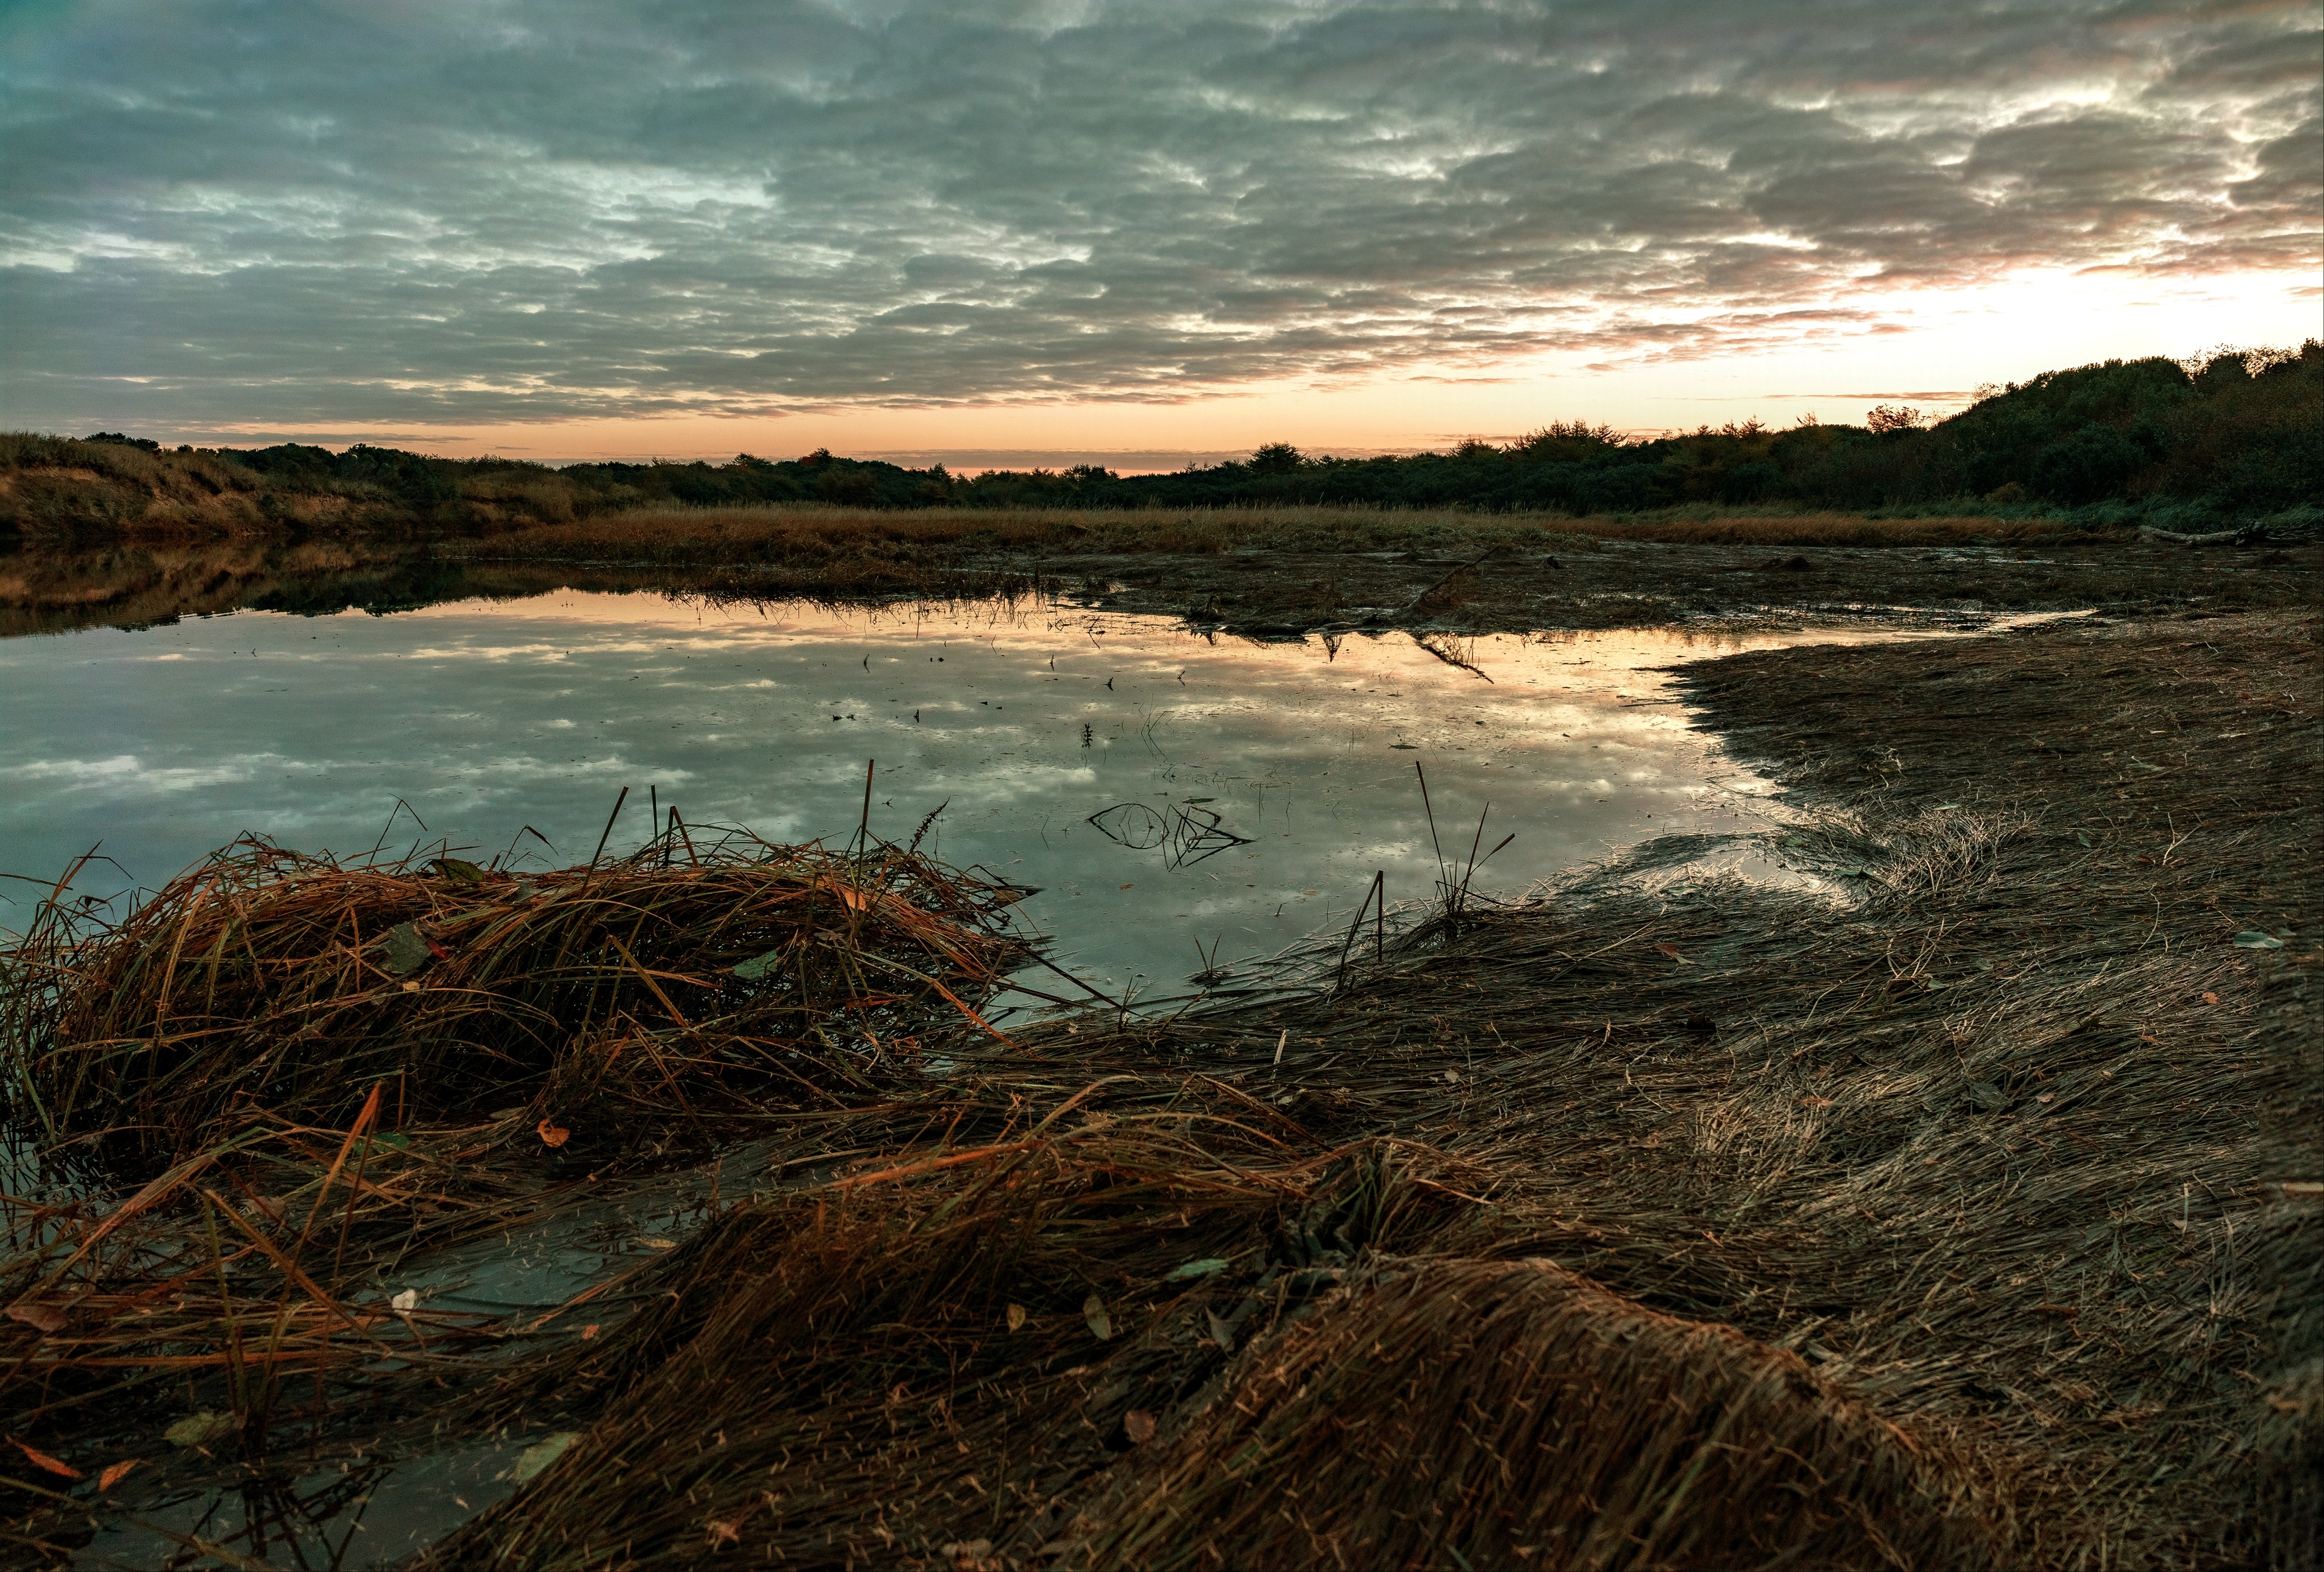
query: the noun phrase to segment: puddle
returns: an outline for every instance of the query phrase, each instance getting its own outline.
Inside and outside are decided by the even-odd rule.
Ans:
[[[725,1201],[732,1202],[758,1175],[764,1148],[746,1145],[724,1153],[715,1163],[616,1185],[577,1204],[558,1204],[547,1217],[473,1240],[414,1255],[361,1299],[383,1300],[406,1291],[418,1293],[418,1308],[429,1312],[491,1317],[532,1316],[570,1304],[576,1297],[660,1255],[690,1235],[708,1213],[722,1174],[726,1181]]]
[[[517,1462],[540,1435],[515,1434],[399,1461],[350,1462],[344,1469],[335,1465],[285,1481],[254,1481],[240,1487],[185,1490],[113,1503],[123,1515],[107,1520],[70,1563],[81,1572],[135,1572],[231,1564],[187,1542],[196,1540],[253,1563],[353,1572],[404,1559],[514,1491]]]
[[[140,630],[97,630],[0,642],[11,732],[0,776],[0,870],[50,878],[91,846],[105,854],[75,887],[98,896],[155,886],[239,831],[343,857],[442,840],[534,866],[585,861],[622,786],[632,788],[611,849],[637,844],[656,808],[783,840],[847,839],[862,812],[865,760],[874,758],[872,830],[904,841],[926,821],[929,849],[1044,891],[1017,910],[1056,941],[1059,961],[1108,991],[1174,985],[1205,961],[1272,953],[1353,911],[1379,871],[1390,902],[1427,898],[1444,859],[1464,860],[1488,803],[1483,846],[1517,833],[1476,883],[1502,895],[1655,835],[1727,835],[1764,828],[1768,788],[1690,727],[1657,666],[1738,649],[1915,636],[1877,628],[1731,637],[1658,630],[1417,640],[1405,632],[1268,644],[1210,639],[1162,618],[997,605],[834,612],[792,605],[716,610],[652,593],[558,593],[526,601],[454,602],[389,616],[244,611]],[[0,924],[20,925],[29,886],[0,889]],[[1434,834],[1414,772],[1425,766]]]

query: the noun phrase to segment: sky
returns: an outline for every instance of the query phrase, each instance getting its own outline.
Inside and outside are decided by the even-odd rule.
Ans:
[[[1314,452],[1408,452],[1577,418],[1646,432],[1741,418],[1854,420],[1877,402],[1954,410],[1979,387],[2093,360],[2292,343],[2324,331],[2324,56],[2318,5],[1925,0],[1529,0],[1425,5],[1290,0],[869,0],[863,3],[0,0],[0,427],[244,446],[287,439],[540,459],[788,456],[816,449],[965,468],[1084,462],[1168,470],[1285,440]]]

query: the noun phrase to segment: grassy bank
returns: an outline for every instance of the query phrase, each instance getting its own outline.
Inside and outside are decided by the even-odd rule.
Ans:
[[[117,1062],[143,1080],[74,1104],[81,1126],[152,1127],[164,1175],[130,1208],[11,1202],[7,1392],[25,1443],[87,1478],[23,1469],[17,1542],[57,1560],[104,1518],[209,1481],[276,1492],[279,1535],[319,1496],[458,1437],[550,1459],[470,1499],[481,1513],[429,1554],[429,1566],[695,1565],[703,1558],[953,1565],[1529,1565],[2154,1567],[2295,1564],[2316,1524],[2324,1415],[2319,1046],[2318,618],[2251,615],[2044,628],[1991,640],[1764,651],[1690,668],[1703,714],[1813,810],[1766,847],[1842,893],[1748,887],[1700,873],[1701,843],[1665,841],[1513,909],[1448,910],[1303,988],[1142,1023],[1101,1009],[994,1037],[924,988],[908,1052],[788,1037],[816,1071],[740,1105],[692,1094],[686,1065],[726,1063],[715,950],[587,953],[623,1034],[669,1064],[586,1101],[604,1039],[584,1033],[508,1062],[488,1115],[393,1108],[235,1102],[214,1082],[168,1120],[136,1114],[134,1085],[190,1087],[165,1063],[105,1054],[118,1031],[11,1037],[32,1087]],[[447,951],[355,996],[324,934],[263,924],[249,891],[178,943],[158,925],[85,978],[98,998],[124,997],[118,956],[172,957],[187,1033],[215,1014],[236,1034],[206,1062],[334,1065],[347,1043],[299,1015],[195,998],[226,967],[312,1010],[361,1007],[391,1041],[406,982],[462,997],[489,946],[416,920]],[[716,1152],[687,1191],[696,1226],[644,1244],[604,1289],[518,1321],[393,1298],[429,1241],[526,1237],[693,1153]],[[691,874],[674,842],[636,890],[559,919],[588,925]],[[521,910],[441,870],[417,878],[429,901]],[[216,1460],[154,1440],[162,1425],[207,1413]],[[862,999],[888,990],[842,943],[830,979]],[[146,1459],[100,1503],[101,1468]]]

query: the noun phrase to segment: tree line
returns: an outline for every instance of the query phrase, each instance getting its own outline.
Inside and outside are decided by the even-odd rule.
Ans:
[[[1358,458],[1305,455],[1286,443],[1262,445],[1246,459],[1160,474],[1123,475],[1100,467],[991,472],[971,477],[817,452],[779,462],[743,454],[726,463],[586,463],[556,467],[496,457],[458,461],[361,444],[339,452],[309,445],[167,451],[152,441],[105,432],[86,439],[0,437],[0,466],[93,464],[102,471],[181,469],[189,491],[252,492],[262,514],[302,517],[301,499],[334,499],[360,514],[391,512],[451,530],[561,521],[659,504],[713,508],[807,501],[882,509],[967,508],[1183,509],[1305,504],[1602,515],[1642,512],[1693,503],[1794,505],[1850,511],[1972,503],[1980,509],[2080,509],[2100,504],[2237,517],[2324,504],[2324,345],[2311,339],[2295,350],[2227,351],[2187,363],[2163,358],[2102,362],[1983,391],[1967,410],[1941,421],[1884,405],[1862,427],[1803,420],[1782,430],[1752,420],[1642,438],[1576,420],[1548,425],[1512,442],[1466,441],[1445,452]]]

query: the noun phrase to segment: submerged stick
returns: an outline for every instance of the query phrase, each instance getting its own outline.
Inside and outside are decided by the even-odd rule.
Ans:
[[[590,861],[589,867],[593,869],[596,867],[626,798],[629,787],[625,786],[621,790],[604,832]]]
[[[1432,837],[1432,843],[1440,869],[1439,888],[1449,895],[1450,881],[1433,814],[1433,809],[1425,782],[1425,772],[1419,760],[1415,760],[1415,767],[1424,800],[1424,808],[1427,817]]]
[[[1343,942],[1338,963],[1335,988],[1344,986],[1347,959],[1360,935],[1362,918],[1382,891],[1384,874],[1384,870],[1377,873],[1354,915],[1349,933]]]

